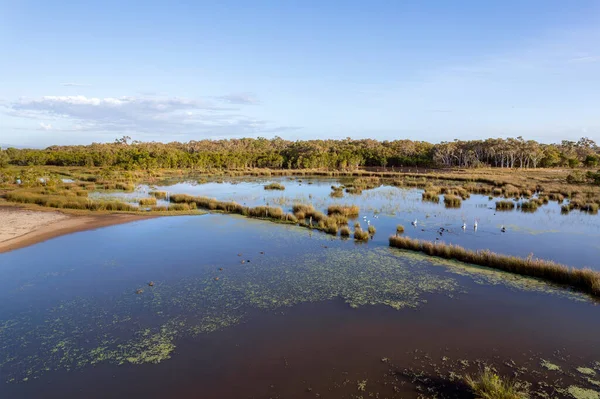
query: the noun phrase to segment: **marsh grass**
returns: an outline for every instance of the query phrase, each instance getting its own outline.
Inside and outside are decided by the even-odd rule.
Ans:
[[[152,206],[157,204],[157,199],[154,197],[150,197],[148,198],[143,198],[139,200],[139,205],[142,206]]]
[[[534,212],[538,209],[539,205],[538,201],[532,200],[528,200],[530,201],[522,201],[524,202],[518,204],[517,206],[524,212]]]
[[[376,229],[373,225],[369,225],[368,229],[368,233],[372,236],[376,233]]]
[[[138,208],[120,201],[93,201],[88,198],[75,195],[65,195],[59,192],[48,194],[41,192],[16,191],[15,190],[4,194],[7,201],[26,204],[33,204],[45,207],[61,209],[74,209],[96,211],[138,211]]]
[[[344,226],[340,228],[340,236],[346,238],[350,237],[351,233],[351,231],[349,227],[348,226]]]
[[[524,390],[518,382],[510,379],[505,379],[493,372],[488,368],[474,376],[467,375],[464,380],[467,385],[472,391],[476,398],[487,399],[524,399],[528,398],[528,394],[526,390]]]
[[[403,225],[397,225],[396,230],[396,234],[400,234],[404,233],[405,230]]]
[[[360,211],[359,207],[355,205],[348,206],[344,205],[332,205],[328,207],[327,212],[328,215],[342,215],[351,218],[357,217]]]
[[[440,199],[438,193],[434,191],[424,191],[422,194],[422,200],[436,203],[439,203]]]
[[[496,210],[503,211],[513,210],[515,208],[515,204],[513,201],[509,200],[499,200],[501,201],[496,201]]]
[[[150,191],[149,194],[157,199],[161,199],[165,200],[167,197],[167,192],[165,191]]]
[[[437,242],[424,241],[396,235],[389,238],[389,245],[393,247],[415,251],[422,252],[428,255],[449,259],[453,259],[463,262],[497,269],[516,274],[533,277],[559,284],[567,285],[592,295],[600,296],[600,272],[589,269],[576,269],[550,261],[537,258],[530,256],[526,258],[497,254],[488,250],[472,251],[456,245]]]
[[[356,228],[354,232],[354,239],[358,241],[368,241],[370,237],[368,232],[367,231],[363,231],[360,227],[358,228]]]
[[[285,190],[285,186],[279,183],[274,182],[264,186],[264,189],[267,190]]]
[[[447,208],[458,208],[460,207],[462,202],[461,198],[455,195],[451,194],[445,194],[444,197],[444,203]]]

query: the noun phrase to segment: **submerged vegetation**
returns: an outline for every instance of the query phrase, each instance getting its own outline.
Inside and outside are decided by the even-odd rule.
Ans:
[[[525,258],[497,254],[487,250],[472,251],[459,246],[437,242],[429,242],[396,235],[389,238],[389,245],[396,248],[422,252],[428,255],[449,259],[454,259],[459,261],[501,270],[508,272],[537,278],[559,284],[568,285],[583,292],[600,297],[600,272],[589,269],[580,269],[572,268],[550,261],[531,257]]]
[[[354,205],[350,206],[338,205],[330,205],[327,210],[328,215],[342,215],[347,217],[352,218],[358,217],[360,210],[358,206]]]
[[[445,194],[444,197],[444,203],[447,208],[458,208],[460,207],[462,202],[460,197],[450,194]]]

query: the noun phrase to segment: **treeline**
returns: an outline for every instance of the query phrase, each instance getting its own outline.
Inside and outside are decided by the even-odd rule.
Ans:
[[[128,136],[111,143],[96,143],[84,146],[54,146],[43,149],[19,149],[11,148],[0,150],[0,167],[8,165],[27,166],[66,166],[115,167],[129,170],[161,168],[222,169],[260,168],[287,169],[329,169],[346,170],[361,167],[484,167],[527,168],[577,166],[596,167],[600,160],[600,149],[595,142],[587,138],[583,138],[576,142],[564,141],[559,144],[543,144],[518,138],[444,142],[438,144],[407,140],[381,141],[366,139],[288,141],[278,137],[270,140],[263,138],[251,138],[164,143],[131,141]]]

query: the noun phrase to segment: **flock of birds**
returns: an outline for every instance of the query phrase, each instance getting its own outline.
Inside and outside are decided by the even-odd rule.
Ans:
[[[478,226],[478,221],[476,218],[473,225],[474,230],[477,230]],[[418,221],[416,218],[415,220],[411,222],[411,226],[412,225],[416,227],[418,223]],[[466,222],[463,222],[462,227],[463,230],[466,230],[467,226]],[[503,224],[501,227],[501,232],[506,232],[506,228]],[[440,229],[442,233],[445,229],[443,228],[440,228]]]

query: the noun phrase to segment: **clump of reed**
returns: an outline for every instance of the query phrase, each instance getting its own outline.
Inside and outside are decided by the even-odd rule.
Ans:
[[[274,182],[264,186],[264,189],[267,190],[285,190],[285,186],[279,183]]]
[[[166,199],[167,197],[167,192],[165,191],[150,191],[149,194],[157,199]]]
[[[358,241],[368,241],[370,237],[369,233],[367,231],[363,231],[360,227],[358,228],[356,228],[354,232],[354,239]]]
[[[506,198],[515,197],[519,197],[520,195],[520,189],[510,184],[507,184],[503,187],[504,195]]]
[[[496,210],[503,211],[512,210],[515,208],[515,204],[513,201],[509,200],[499,200],[501,201],[496,201]]]
[[[349,227],[347,226],[342,226],[340,229],[340,236],[344,238],[346,238],[350,237],[351,233],[351,231]]]
[[[349,206],[345,205],[332,205],[328,207],[327,212],[328,215],[342,215],[348,217],[353,218],[358,216],[360,210],[358,206],[354,205]]]
[[[170,204],[168,207],[168,211],[189,211],[190,209],[190,205],[186,203],[179,203],[175,204]]]
[[[518,204],[517,206],[524,212],[534,212],[538,209],[539,205],[537,201],[533,200],[529,200],[531,201],[524,201]]]
[[[516,381],[509,379],[505,379],[493,372],[488,368],[474,376],[467,375],[464,379],[465,383],[469,387],[476,398],[491,399],[528,399],[528,392]]]
[[[132,191],[136,190],[135,189],[135,185],[131,183],[119,182],[101,182],[97,185],[99,189],[110,190]]]
[[[424,191],[422,194],[422,200],[425,201],[433,202],[437,203],[440,201],[438,193],[434,191]]]
[[[597,214],[600,206],[596,203],[588,203],[579,208],[581,209],[580,210],[585,212]]]
[[[61,193],[55,194],[46,194],[38,192],[18,191],[12,191],[5,194],[5,199],[11,202],[39,205],[40,206],[61,209],[73,209],[97,211],[107,210],[108,211],[137,211],[137,207],[118,201],[93,201],[87,198],[74,195],[66,196]]]
[[[564,214],[568,214],[570,212],[570,208],[568,204],[567,206],[566,204],[561,206],[561,213]]]
[[[151,211],[156,212],[167,211],[169,207],[162,205],[159,206],[152,206],[150,209]]]
[[[564,198],[563,194],[553,192],[548,194],[549,199],[554,201],[555,199],[558,203],[562,203],[564,199]]]
[[[492,195],[495,196],[501,196],[503,193],[502,189],[498,187],[496,187],[492,189]]]
[[[483,266],[521,275],[533,277],[555,283],[567,285],[589,294],[600,296],[600,272],[589,269],[576,269],[550,261],[537,258],[530,256],[526,258],[497,254],[487,250],[469,250],[459,246],[437,242],[424,241],[396,235],[389,238],[389,245],[398,248],[422,252],[428,255],[449,259],[453,259],[467,263]]]
[[[372,236],[376,233],[376,229],[373,225],[369,225],[368,228],[368,233]]]
[[[333,198],[341,198],[344,196],[343,191],[343,186],[332,186],[332,191],[329,195]]]
[[[458,208],[460,207],[462,202],[461,198],[455,195],[451,194],[445,194],[444,197],[444,203],[447,208]]]
[[[396,234],[400,234],[404,233],[405,230],[403,225],[397,225],[396,230]]]
[[[150,197],[148,198],[143,198],[139,200],[139,205],[142,206],[152,206],[157,204],[157,199],[154,197]]]

